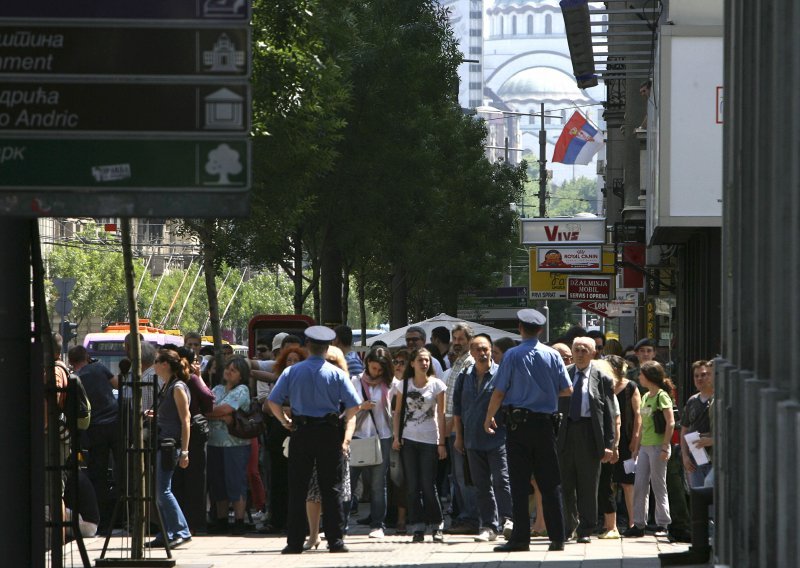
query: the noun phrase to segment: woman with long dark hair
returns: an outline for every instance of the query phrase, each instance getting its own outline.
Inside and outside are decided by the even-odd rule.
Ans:
[[[411,352],[410,362],[403,375],[403,383],[395,387],[399,389],[393,421],[393,448],[401,451],[406,482],[410,522],[413,526],[413,542],[423,542],[426,524],[431,527],[432,537],[435,542],[443,542],[443,516],[436,486],[437,460],[446,459],[444,415],[446,384],[434,376],[430,352],[424,347]],[[399,431],[403,424],[402,435]],[[407,392],[403,398],[403,389]]]
[[[358,480],[362,473],[369,478],[370,494],[370,538],[384,538],[384,525],[387,509],[387,476],[392,438],[392,424],[390,408],[390,388],[393,377],[393,371],[391,357],[387,349],[377,348],[370,351],[365,358],[365,371],[360,375],[352,378],[355,389],[362,396],[363,402],[359,406],[355,432],[353,438],[370,438],[377,435],[380,439],[382,463],[372,466],[351,468],[351,491],[354,495]]]
[[[228,432],[227,424],[232,421],[232,417],[237,409],[248,410],[250,404],[249,379],[250,365],[243,357],[234,357],[225,365],[223,373],[223,384],[216,385],[212,390],[216,401],[212,411],[205,416],[209,419],[208,464],[208,479],[210,498],[215,511],[215,524],[209,528],[209,533],[220,534],[228,532],[228,510],[232,502],[234,511],[234,524],[230,532],[235,535],[243,535],[246,531],[244,520],[246,510],[247,488],[247,466],[251,451],[251,441],[233,436]]]
[[[156,460],[156,482],[157,504],[163,520],[165,534],[157,534],[154,540],[149,543],[151,547],[165,547],[174,548],[191,540],[191,535],[187,521],[171,489],[172,478],[176,466],[186,469],[189,463],[190,415],[189,405],[190,393],[187,383],[191,372],[188,363],[173,350],[161,350],[155,360],[155,372],[163,382],[156,403],[156,411],[159,449]],[[152,410],[147,413],[152,417]]]
[[[671,454],[671,440],[674,428],[673,403],[670,394],[675,386],[666,376],[663,368],[657,361],[649,361],[641,364],[639,379],[642,386],[647,389],[641,401],[641,420],[640,435],[632,457],[637,458],[634,488],[634,525],[623,534],[627,537],[643,537],[647,517],[649,492],[652,487],[655,498],[655,520],[660,532],[666,530],[671,520],[666,481],[667,464]],[[663,414],[665,425],[663,433],[656,432],[654,417],[657,413]]]

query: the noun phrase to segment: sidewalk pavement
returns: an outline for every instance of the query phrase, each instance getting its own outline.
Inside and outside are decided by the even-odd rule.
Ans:
[[[664,537],[647,536],[635,539],[606,540],[594,539],[588,544],[567,543],[564,552],[547,552],[549,541],[544,538],[532,538],[530,552],[494,553],[493,547],[506,541],[500,535],[494,543],[476,543],[470,535],[445,535],[445,543],[433,543],[429,534],[424,543],[411,543],[411,536],[393,536],[391,528],[384,539],[370,539],[367,535],[370,529],[356,524],[357,515],[352,515],[349,536],[345,539],[350,553],[332,554],[327,551],[324,539],[318,550],[307,551],[300,555],[281,555],[280,551],[286,545],[285,536],[266,536],[255,534],[240,536],[195,536],[190,543],[172,551],[177,566],[183,568],[260,568],[278,563],[281,568],[312,568],[358,566],[368,567],[377,566],[427,566],[439,568],[493,568],[501,565],[505,568],[534,568],[552,566],[562,568],[659,568],[658,554],[662,552],[679,552],[687,550],[688,544],[672,544]],[[121,547],[131,545],[128,537],[116,536],[111,539],[106,558],[127,557],[120,552]],[[99,537],[85,540],[92,566],[100,555],[105,539]],[[81,566],[81,560],[76,547],[69,549],[63,566]],[[166,558],[165,550],[145,551],[150,558]],[[362,517],[368,512],[368,505],[362,505]]]

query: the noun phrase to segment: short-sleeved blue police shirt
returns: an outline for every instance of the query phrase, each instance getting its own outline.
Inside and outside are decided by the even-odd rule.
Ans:
[[[355,407],[362,402],[360,397],[355,390],[349,378],[342,370],[318,356],[312,356],[305,360],[285,369],[275,384],[269,396],[269,400],[281,405],[288,400],[294,415],[313,417],[322,417],[330,413],[340,414],[340,402],[347,408]]]
[[[533,412],[555,413],[558,405],[559,391],[572,386],[562,359],[558,352],[535,339],[527,339],[519,345],[508,350],[503,357],[494,380],[495,390],[505,393],[504,404],[520,408],[525,408]]]

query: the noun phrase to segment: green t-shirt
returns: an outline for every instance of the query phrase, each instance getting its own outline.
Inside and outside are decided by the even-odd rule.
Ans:
[[[663,408],[672,408],[672,400],[666,391],[660,389],[654,397],[648,392],[642,398],[641,406],[642,426],[641,446],[656,446],[663,444],[664,434],[655,432],[653,420],[652,416],[654,412],[663,412]]]

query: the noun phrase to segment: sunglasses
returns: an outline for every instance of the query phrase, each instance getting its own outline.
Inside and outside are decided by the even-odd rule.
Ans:
[[[392,364],[396,366],[399,365],[405,365],[406,363],[406,361],[401,359],[394,359],[393,361],[392,359]]]

